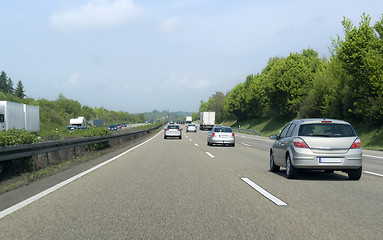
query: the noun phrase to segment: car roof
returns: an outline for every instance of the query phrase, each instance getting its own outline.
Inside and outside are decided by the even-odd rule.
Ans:
[[[168,124],[167,127],[179,127],[179,125],[177,124]]]
[[[308,119],[297,119],[292,121],[301,124],[319,123],[327,123],[344,124],[349,124],[349,125],[351,124],[343,120],[332,119],[326,118],[312,118]]]

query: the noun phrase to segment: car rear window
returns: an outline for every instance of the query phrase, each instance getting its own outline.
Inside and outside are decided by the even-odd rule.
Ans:
[[[316,123],[314,124],[305,124],[301,125],[299,131],[298,135],[301,136],[310,136],[329,137],[349,137],[356,136],[356,134],[352,127],[350,125],[346,124],[323,123]]]
[[[214,128],[214,132],[232,132],[232,129],[228,127],[224,127],[220,128]]]
[[[179,126],[177,125],[168,125],[168,129],[179,129]]]

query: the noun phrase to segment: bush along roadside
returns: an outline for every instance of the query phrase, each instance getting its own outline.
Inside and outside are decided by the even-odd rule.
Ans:
[[[0,147],[12,146],[13,145],[29,144],[39,142],[41,141],[39,137],[33,132],[28,132],[24,130],[19,130],[13,129],[6,131],[0,132]],[[32,170],[32,161],[30,157],[28,158],[0,162],[0,180],[24,173]]]
[[[20,130],[12,129],[13,130],[4,131],[0,131],[0,147],[15,145],[25,144],[29,144],[39,142],[41,141],[41,138],[37,136],[37,134],[33,132],[28,132],[24,130]]]

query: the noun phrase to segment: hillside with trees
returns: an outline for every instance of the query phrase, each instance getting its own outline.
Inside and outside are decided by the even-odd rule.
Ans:
[[[103,119],[105,124],[114,123],[118,123],[125,122],[130,123],[145,122],[145,118],[144,114],[129,114],[128,112],[108,110],[102,107],[98,108],[92,108],[88,106],[81,105],[78,101],[74,100],[68,99],[61,93],[56,100],[39,99],[37,100],[27,97],[23,85],[21,81],[18,82],[15,89],[12,80],[3,70],[0,76],[0,101],[9,101],[38,106],[40,107],[40,126],[41,132],[45,132],[59,128],[65,128],[69,123],[69,118],[76,118],[79,116],[83,116],[88,120],[99,119]]]
[[[327,59],[318,57],[318,52],[312,49],[305,49],[298,53],[292,53],[286,57],[275,57],[271,58],[261,73],[247,76],[246,80],[236,86],[227,93],[216,92],[205,102],[201,100],[200,111],[216,111],[219,122],[228,121],[234,121],[241,122],[253,119],[266,118],[281,122],[285,122],[297,118],[308,118],[319,117],[343,119],[354,124],[361,124],[370,129],[381,128],[383,120],[383,18],[371,26],[371,17],[363,13],[359,26],[354,26],[349,19],[344,18],[342,22],[344,33],[344,37],[337,36],[332,42],[330,49],[331,57]]]

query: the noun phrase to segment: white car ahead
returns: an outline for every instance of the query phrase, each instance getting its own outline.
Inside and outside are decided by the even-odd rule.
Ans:
[[[186,128],[186,132],[197,132],[197,126],[194,124],[188,124]]]

